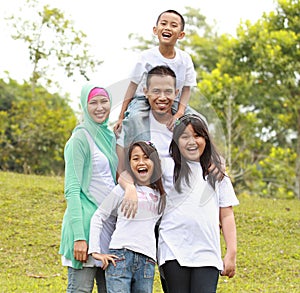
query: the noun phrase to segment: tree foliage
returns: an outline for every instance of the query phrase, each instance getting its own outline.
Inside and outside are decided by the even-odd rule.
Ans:
[[[300,131],[300,92],[299,88],[300,64],[299,42],[300,38],[299,22],[300,8],[300,2],[293,0],[279,0],[277,10],[268,14],[264,14],[262,18],[253,25],[246,23],[238,29],[238,41],[233,48],[233,60],[236,69],[245,74],[251,82],[251,99],[249,99],[249,104],[255,112],[263,127],[259,137],[264,141],[264,153],[274,163],[269,166],[274,168],[278,165],[277,158],[271,154],[280,154],[283,148],[291,159],[286,162],[281,155],[281,175],[277,174],[274,179],[278,182],[289,181],[289,184],[282,183],[280,186],[285,186],[285,193],[288,194],[291,189],[290,179],[294,182],[293,192],[300,198],[299,182],[300,180],[300,143],[299,139]],[[295,172],[290,173],[291,165]]]
[[[0,132],[0,162],[1,170],[7,170],[17,172],[43,174],[62,174],[64,168],[63,155],[63,151],[65,143],[69,137],[76,123],[76,117],[67,100],[62,98],[56,94],[51,94],[41,87],[37,87],[33,96],[30,84],[25,82],[22,86],[11,80],[7,83],[0,79],[1,92],[6,94],[7,99],[9,103],[5,100],[0,105],[0,119],[1,123]]]
[[[215,32],[214,27],[207,24],[204,16],[196,9],[186,7],[185,19],[187,24],[186,31],[186,36],[178,45],[191,54],[197,71],[198,89],[192,96],[190,104],[201,113],[207,116],[209,125],[213,125],[213,129],[220,126],[224,135],[225,155],[229,173],[234,183],[237,193],[258,194],[262,196],[283,197],[299,196],[300,168],[300,144],[299,136],[300,132],[299,61],[300,4],[299,0],[278,0],[276,11],[265,14],[254,24],[247,20],[237,28],[237,38],[225,34],[221,35]],[[220,138],[214,134],[216,141]]]
[[[12,37],[16,40],[22,40],[27,46],[29,55],[29,59],[33,67],[31,77],[31,82],[34,88],[38,82],[49,87],[55,80],[50,73],[57,72],[59,67],[68,78],[89,80],[89,75],[98,66],[103,63],[91,55],[91,47],[86,41],[86,33],[76,29],[73,21],[66,18],[63,12],[57,8],[51,8],[49,4],[42,6],[38,0],[26,0],[24,5],[20,10],[20,15],[15,14],[8,18],[12,31]],[[55,85],[59,87],[57,80]],[[25,19],[24,15],[29,15]]]
[[[300,35],[300,0],[278,0],[276,10],[264,15],[254,24],[247,20],[239,25],[236,37],[217,33],[212,26],[208,25],[204,16],[196,9],[186,6],[186,37],[177,45],[191,54],[197,73],[198,85],[191,98],[190,105],[206,116],[211,130],[226,159],[228,171],[232,179],[237,193],[257,194],[266,197],[287,197],[300,196],[300,92],[299,88],[300,66]],[[58,96],[49,94],[43,87],[39,86],[30,94],[29,83],[19,85],[11,79],[8,85],[0,80],[0,120],[1,168],[19,171],[48,172],[62,168],[62,148],[75,124],[75,118],[66,101]],[[70,24],[59,11],[46,6],[39,12],[40,22],[34,20],[22,22],[24,29],[17,25],[15,36],[30,44],[29,49],[32,63],[35,67],[32,79],[36,81],[47,76],[42,69],[42,61],[57,57],[58,63],[73,75],[75,68],[80,68],[79,63],[86,69],[87,63],[81,63],[75,58],[71,65],[68,53],[81,52],[73,47],[81,42],[84,35],[77,34],[70,29]],[[132,34],[130,38],[138,43],[133,49],[141,50],[151,47],[157,42],[153,39],[147,40],[140,36]],[[45,27],[61,36],[70,35],[70,39],[57,38],[55,43],[47,44],[40,30]],[[84,61],[88,60],[88,48],[83,56]],[[69,40],[72,46],[63,47]],[[79,39],[76,44],[76,35]]]
[[[12,37],[25,43],[28,49],[28,57],[32,65],[32,74],[28,80],[21,84],[8,77],[6,81],[0,79],[0,166],[1,170],[6,170],[18,172],[44,174],[61,174],[64,168],[63,153],[64,146],[76,123],[76,118],[67,98],[55,93],[51,95],[53,88],[62,90],[52,73],[65,78],[73,78],[73,80],[89,80],[89,74],[101,63],[91,55],[91,48],[86,41],[86,36],[83,32],[76,29],[73,21],[66,18],[63,12],[56,8],[52,8],[48,5],[44,5],[36,0],[26,0],[18,13],[7,19],[12,29]]]

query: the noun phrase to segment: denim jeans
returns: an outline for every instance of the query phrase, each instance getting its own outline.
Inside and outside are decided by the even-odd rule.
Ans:
[[[125,249],[111,249],[109,253],[112,254],[117,255],[119,259],[116,259],[116,268],[111,263],[108,267],[105,272],[106,277],[107,293],[152,293],[154,276],[155,270],[155,261],[147,256]]]
[[[101,268],[97,267],[85,267],[82,269],[76,269],[69,267],[68,268],[68,280],[67,293],[80,293],[78,292],[90,293],[93,291],[94,283],[95,278],[96,280],[98,293],[106,293],[106,289],[105,274],[103,270]]]

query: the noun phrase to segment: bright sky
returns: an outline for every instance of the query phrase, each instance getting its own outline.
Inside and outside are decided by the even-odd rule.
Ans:
[[[235,34],[235,30],[241,21],[249,20],[253,22],[260,18],[264,12],[268,12],[275,9],[274,0],[158,0],[140,1],[142,0],[122,1],[110,0],[106,1],[88,0],[81,1],[75,0],[42,0],[42,2],[49,3],[53,6],[65,11],[66,18],[74,20],[76,27],[88,35],[88,42],[93,46],[94,52],[104,62],[92,78],[100,85],[107,86],[118,84],[116,92],[112,91],[113,97],[118,96],[121,100],[126,88],[126,82],[137,54],[124,49],[133,46],[128,40],[129,33],[137,33],[148,39],[152,37],[152,29],[159,13],[167,9],[174,9],[184,14],[186,6],[200,9],[200,13],[204,15],[209,23],[216,22],[220,33],[225,33]],[[12,14],[24,4],[25,0],[0,0],[0,40],[1,44],[0,65],[0,79],[5,76],[4,71],[8,71],[11,78],[19,80],[28,79],[31,70],[31,66],[25,53],[26,48],[11,40],[10,33],[5,27],[4,17]],[[71,93],[77,103],[82,85],[63,80],[60,83],[65,84],[66,91]]]

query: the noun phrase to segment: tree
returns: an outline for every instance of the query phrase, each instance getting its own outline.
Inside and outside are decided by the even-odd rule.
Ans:
[[[8,19],[13,31],[12,36],[15,40],[20,40],[24,41],[28,48],[29,58],[33,66],[32,72],[30,80],[34,89],[38,82],[42,83],[44,86],[49,87],[53,82],[53,77],[50,75],[51,69],[55,68],[57,73],[57,67],[62,68],[68,77],[76,79],[80,77],[89,80],[89,74],[98,66],[102,63],[90,55],[90,47],[86,40],[86,35],[81,31],[76,30],[73,21],[66,19],[62,11],[56,8],[52,8],[48,5],[43,6],[36,0],[26,0],[25,5],[20,10],[20,16],[11,15]],[[24,15],[28,15],[29,19],[24,19]],[[60,87],[57,81],[56,86]]]
[[[62,174],[64,167],[63,154],[64,146],[71,133],[76,123],[76,117],[67,100],[62,98],[56,94],[51,94],[41,87],[36,87],[34,95],[32,93],[30,84],[25,82],[22,86],[11,80],[7,84],[0,80],[0,85],[4,92],[13,94],[10,106],[0,112],[0,147],[0,165],[2,170],[7,170],[16,172],[42,174]]]
[[[238,42],[234,48],[234,62],[237,70],[244,72],[253,79],[253,86],[251,104],[256,112],[259,119],[265,122],[264,132],[260,133],[268,142],[279,149],[283,146],[292,150],[297,154],[295,161],[295,186],[294,191],[300,200],[300,96],[299,81],[300,71],[300,53],[299,49],[300,31],[299,17],[300,13],[300,4],[299,0],[279,0],[276,11],[264,15],[258,22],[253,25],[246,23],[238,29]],[[282,171],[284,172],[285,168],[283,164]]]
[[[289,197],[300,194],[299,186],[300,178],[300,130],[299,65],[300,59],[299,40],[300,26],[299,22],[300,8],[299,0],[279,0],[276,11],[263,15],[256,23],[252,24],[247,20],[238,27],[236,38],[225,34],[219,35],[205,22],[205,18],[197,9],[187,8],[187,12],[184,16],[187,21],[186,36],[178,45],[191,54],[197,71],[198,86],[190,101],[191,106],[207,117],[208,123],[212,128],[224,134],[224,149],[228,170],[233,180],[235,188],[238,194],[245,192],[262,196],[283,197]],[[139,37],[137,40],[142,43],[134,48],[147,48],[152,42]],[[214,138],[219,140],[219,136],[214,133]]]
[[[198,66],[199,88],[202,93],[212,105],[223,124],[228,150],[229,168],[235,182],[235,186],[239,191],[246,190],[259,193],[264,196],[269,192],[268,196],[277,196],[288,195],[294,192],[299,198],[300,164],[300,143],[299,136],[300,132],[299,89],[299,1],[279,1],[278,10],[265,15],[254,25],[247,21],[239,27],[236,40],[225,35],[215,38],[210,37],[205,41],[191,42],[193,47],[200,52],[205,52],[202,47],[206,46],[214,52],[214,58],[208,58],[215,63],[215,68],[204,67]],[[296,163],[295,173],[291,171],[291,167]],[[294,179],[295,188],[291,190],[291,183]],[[288,159],[282,154],[283,150],[287,155]],[[197,57],[198,60],[206,60],[202,57]],[[298,137],[297,144],[294,137]],[[195,37],[196,41],[202,39]]]
[[[38,0],[25,0],[24,6],[20,8],[20,13],[7,18],[12,29],[12,37],[16,40],[22,41],[26,44],[30,61],[32,65],[32,73],[29,80],[21,84],[7,77],[8,82],[0,81],[0,169],[5,170],[28,173],[49,174],[62,174],[64,167],[63,154],[64,146],[71,133],[77,121],[74,112],[68,104],[68,98],[52,93],[55,85],[55,91],[63,89],[52,74],[54,71],[57,77],[66,76],[75,80],[83,79],[88,80],[91,72],[102,63],[90,54],[91,48],[86,41],[86,36],[82,31],[76,30],[74,22],[66,18],[61,10],[52,8],[48,5],[42,5]]]

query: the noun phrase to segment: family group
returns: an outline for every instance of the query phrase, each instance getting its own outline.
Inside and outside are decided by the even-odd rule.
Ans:
[[[66,292],[92,292],[96,282],[98,293],[153,293],[154,272],[158,273],[164,293],[216,293],[219,275],[231,278],[235,275],[237,250],[236,229],[233,207],[239,204],[230,179],[226,173],[224,160],[218,151],[209,132],[208,123],[204,117],[189,106],[192,87],[196,87],[196,72],[190,55],[176,46],[177,41],[184,38],[185,19],[176,10],[166,10],[159,15],[153,30],[159,41],[158,46],[143,51],[133,69],[130,81],[124,97],[119,117],[113,128],[109,127],[109,117],[113,98],[107,89],[97,84],[87,84],[82,87],[80,101],[84,118],[75,128],[66,144],[64,153],[65,165],[65,181],[64,192],[67,205],[62,224],[60,251],[63,266],[67,267],[68,279]],[[222,249],[220,235],[223,235],[226,247]]]

